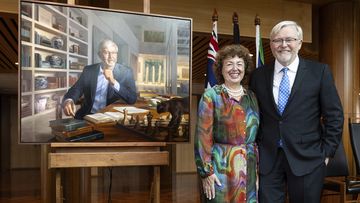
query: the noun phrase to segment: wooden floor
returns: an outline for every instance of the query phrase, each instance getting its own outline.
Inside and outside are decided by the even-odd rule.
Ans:
[[[0,176],[0,203],[40,203],[40,171],[37,169],[23,169],[21,170],[15,170],[8,172],[2,172]],[[111,201],[113,203],[138,203],[149,202],[149,186],[150,182],[148,177],[142,178],[136,177],[131,173],[119,169],[113,171]],[[195,174],[192,173],[188,174],[178,174],[173,177],[170,185],[162,184],[161,189],[161,202],[184,203],[198,203],[199,202],[198,182]],[[109,174],[105,170],[101,175],[92,177],[92,190],[91,203],[104,203],[108,202]],[[321,203],[339,203],[339,195],[324,195]],[[128,184],[130,179],[134,183]],[[144,169],[140,172],[144,173]]]
[[[9,172],[1,173],[0,180],[1,180],[0,191],[0,203],[40,203],[40,171],[35,169],[30,169],[28,170],[16,170]],[[113,171],[111,197],[112,203],[138,203],[149,202],[149,198],[150,178],[145,175],[142,178],[134,177],[134,173],[127,170],[122,170],[118,169]],[[199,199],[198,184],[196,175],[192,173],[188,174],[179,174],[174,177],[170,186],[162,184],[161,187],[161,202],[186,203],[196,203],[200,202]],[[105,169],[102,175],[92,177],[92,190],[91,203],[103,203],[108,202],[109,177],[108,171]],[[139,171],[144,173],[144,169]],[[131,179],[132,184],[128,184]]]
[[[0,177],[0,202],[9,203],[21,203],[25,202],[30,203],[40,203],[40,171],[37,169],[20,169],[22,170],[8,171],[2,171]]]

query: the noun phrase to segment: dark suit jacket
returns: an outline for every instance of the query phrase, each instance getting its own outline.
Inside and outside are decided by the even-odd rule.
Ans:
[[[100,64],[92,64],[85,67],[81,75],[78,80],[68,91],[64,96],[63,101],[70,98],[76,103],[83,94],[84,98],[84,101],[81,106],[81,107],[76,113],[75,118],[82,119],[85,115],[90,114],[94,101],[96,91],[98,76],[100,69]],[[120,84],[120,91],[115,91],[109,84],[107,96],[107,105],[111,104],[118,100],[121,100],[126,103],[131,104],[135,103],[137,98],[136,88],[133,73],[131,68],[117,64],[116,64],[113,71],[114,77]]]
[[[310,173],[315,168],[324,162],[325,157],[332,157],[335,152],[341,138],[343,125],[343,114],[342,107],[330,70],[327,65],[303,59],[300,58],[299,66],[289,99],[282,116],[279,113],[273,95],[273,85],[274,63],[258,68],[253,72],[250,83],[250,88],[256,93],[260,109],[260,126],[258,134],[259,154],[260,161],[259,166],[261,174],[266,174],[270,172],[276,159],[278,150],[277,143],[281,136],[284,143],[283,149],[288,160],[291,169],[294,174],[300,176]],[[321,119],[323,122],[323,129]]]

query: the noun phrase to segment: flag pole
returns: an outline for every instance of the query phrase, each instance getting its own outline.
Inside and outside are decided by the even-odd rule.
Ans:
[[[257,13],[255,17],[255,21],[256,33],[256,64],[256,68],[263,65],[264,63],[263,49],[261,40],[262,41],[260,33],[260,19]]]
[[[236,44],[240,44],[240,32],[238,22],[238,14],[235,12],[234,12],[232,17],[233,23],[233,38],[234,42],[232,43]]]
[[[255,19],[255,25],[259,25],[260,27],[260,19],[258,14],[256,14]]]
[[[215,8],[212,16],[212,20],[213,22],[218,21],[218,14],[216,9]]]
[[[238,24],[238,16],[237,12],[234,12],[232,17],[233,21],[234,24]]]
[[[218,39],[217,28],[218,14],[216,10],[215,8],[212,17],[212,30],[209,45],[207,57],[208,64],[207,62],[207,68],[205,82],[205,89],[213,86],[217,83],[215,75],[213,71],[213,65],[215,62],[216,58],[216,54],[219,48],[218,47]]]

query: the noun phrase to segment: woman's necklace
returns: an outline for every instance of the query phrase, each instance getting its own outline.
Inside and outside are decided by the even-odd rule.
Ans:
[[[235,90],[231,89],[224,84],[223,85],[223,86],[227,91],[230,96],[234,98],[239,98],[244,95],[244,90],[242,86],[240,84],[240,88],[237,90]]]

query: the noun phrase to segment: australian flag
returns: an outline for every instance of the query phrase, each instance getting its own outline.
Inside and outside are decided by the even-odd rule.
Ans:
[[[218,44],[217,23],[217,21],[213,21],[213,27],[212,34],[210,39],[208,52],[207,57],[208,61],[207,65],[207,69],[205,83],[205,89],[208,88],[212,87],[216,84],[217,84],[216,78],[213,69],[213,64],[215,63],[216,53],[217,53],[219,49]]]

